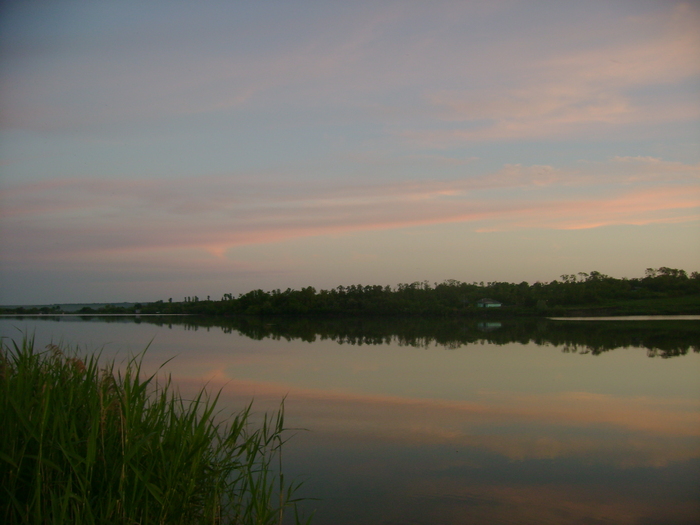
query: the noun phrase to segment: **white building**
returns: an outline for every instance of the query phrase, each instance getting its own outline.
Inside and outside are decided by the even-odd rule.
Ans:
[[[477,301],[477,307],[488,308],[500,307],[503,305],[500,302],[489,298],[484,298]]]

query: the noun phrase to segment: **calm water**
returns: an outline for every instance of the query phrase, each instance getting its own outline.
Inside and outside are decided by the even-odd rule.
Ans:
[[[0,336],[18,338],[21,330],[35,333],[39,344],[62,341],[121,359],[151,343],[145,366],[154,372],[162,361],[174,357],[165,367],[185,393],[207,382],[212,389],[224,388],[224,402],[235,411],[254,396],[258,412],[274,408],[286,394],[287,426],[309,429],[295,433],[285,452],[286,473],[306,479],[304,494],[321,499],[308,505],[316,510],[314,524],[330,525],[507,523],[558,524],[700,524],[700,321],[561,321],[540,319],[519,323],[499,320],[430,322],[415,320],[391,322],[334,320],[318,324],[307,321],[220,321],[144,318],[138,323],[128,317],[106,320],[65,317],[58,319],[0,318]]]

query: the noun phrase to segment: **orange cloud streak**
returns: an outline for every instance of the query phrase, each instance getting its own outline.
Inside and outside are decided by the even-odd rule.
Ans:
[[[528,228],[579,229],[618,224],[650,224],[697,220],[700,203],[700,167],[660,161],[656,159],[616,157],[609,162],[568,171],[546,166],[509,165],[495,173],[448,182],[394,183],[320,186],[311,182],[268,190],[266,184],[242,179],[213,178],[205,182],[188,180],[166,182],[65,180],[14,187],[0,193],[6,230],[5,246],[39,243],[35,252],[24,249],[23,260],[32,252],[39,259],[72,259],[77,253],[84,257],[118,257],[138,253],[199,248],[217,259],[224,259],[227,249],[246,244],[274,243],[294,238],[464,222],[479,231],[510,230]],[[61,243],[40,241],[44,239],[61,239]],[[7,250],[6,260],[14,250]]]

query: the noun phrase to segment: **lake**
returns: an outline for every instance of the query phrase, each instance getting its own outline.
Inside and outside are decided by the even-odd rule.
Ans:
[[[493,318],[451,320],[309,319],[230,319],[141,317],[86,318],[63,316],[51,317],[0,318],[1,337],[20,339],[23,332],[34,334],[39,345],[62,342],[121,361],[151,344],[143,359],[146,370],[154,372],[169,358],[161,372],[169,372],[184,394],[207,383],[212,392],[221,388],[223,405],[237,411],[253,397],[255,412],[274,410],[285,396],[286,426],[297,428],[284,451],[285,474],[305,481],[301,495],[318,498],[304,506],[316,525],[491,524],[700,524],[700,322],[699,318],[654,320],[504,320]]]

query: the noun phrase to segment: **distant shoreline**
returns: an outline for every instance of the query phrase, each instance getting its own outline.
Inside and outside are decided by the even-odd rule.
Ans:
[[[131,317],[135,318],[146,317],[174,317],[181,316],[183,317],[197,315],[195,314],[181,314],[177,313],[155,314],[147,313],[149,314],[130,314],[132,313],[118,314],[86,314],[84,313],[80,314],[72,313],[26,314],[19,313],[11,314],[2,313],[0,317],[10,317],[14,318],[19,317],[34,317],[41,318],[64,317]]]
[[[277,317],[292,318],[345,318],[360,318],[364,316],[352,315],[336,315],[332,316],[306,315],[258,315],[250,316],[246,315],[224,316],[218,315],[196,314],[167,313],[163,314],[98,314],[53,313],[55,314],[0,314],[0,318],[63,318],[67,317],[76,318],[92,318],[115,317],[137,318],[146,317],[201,317],[206,318],[249,317],[268,318],[272,319]],[[554,321],[643,321],[666,320],[700,320],[700,314],[672,314],[622,315],[602,316],[598,315],[560,316],[536,315],[527,316],[506,314],[501,316],[493,315],[487,317],[494,319],[513,319],[526,317],[547,319]],[[418,315],[404,315],[384,316],[394,318],[412,318],[416,317],[427,318],[444,316]],[[479,318],[484,316],[463,315],[451,317]]]
[[[317,290],[310,286],[297,290],[290,289],[266,291],[259,289],[235,296],[227,292],[219,299],[200,299],[197,295],[185,297],[183,301],[159,300],[152,302],[82,303],[35,306],[0,307],[0,314],[21,315],[122,315],[173,315],[295,317],[460,317],[469,318],[520,317],[595,317],[669,315],[700,315],[700,273],[662,267],[658,269],[648,268],[644,277],[617,279],[598,272],[564,275],[550,283],[463,282],[452,280],[431,284],[427,281],[392,286],[372,285],[339,286],[328,290]]]

